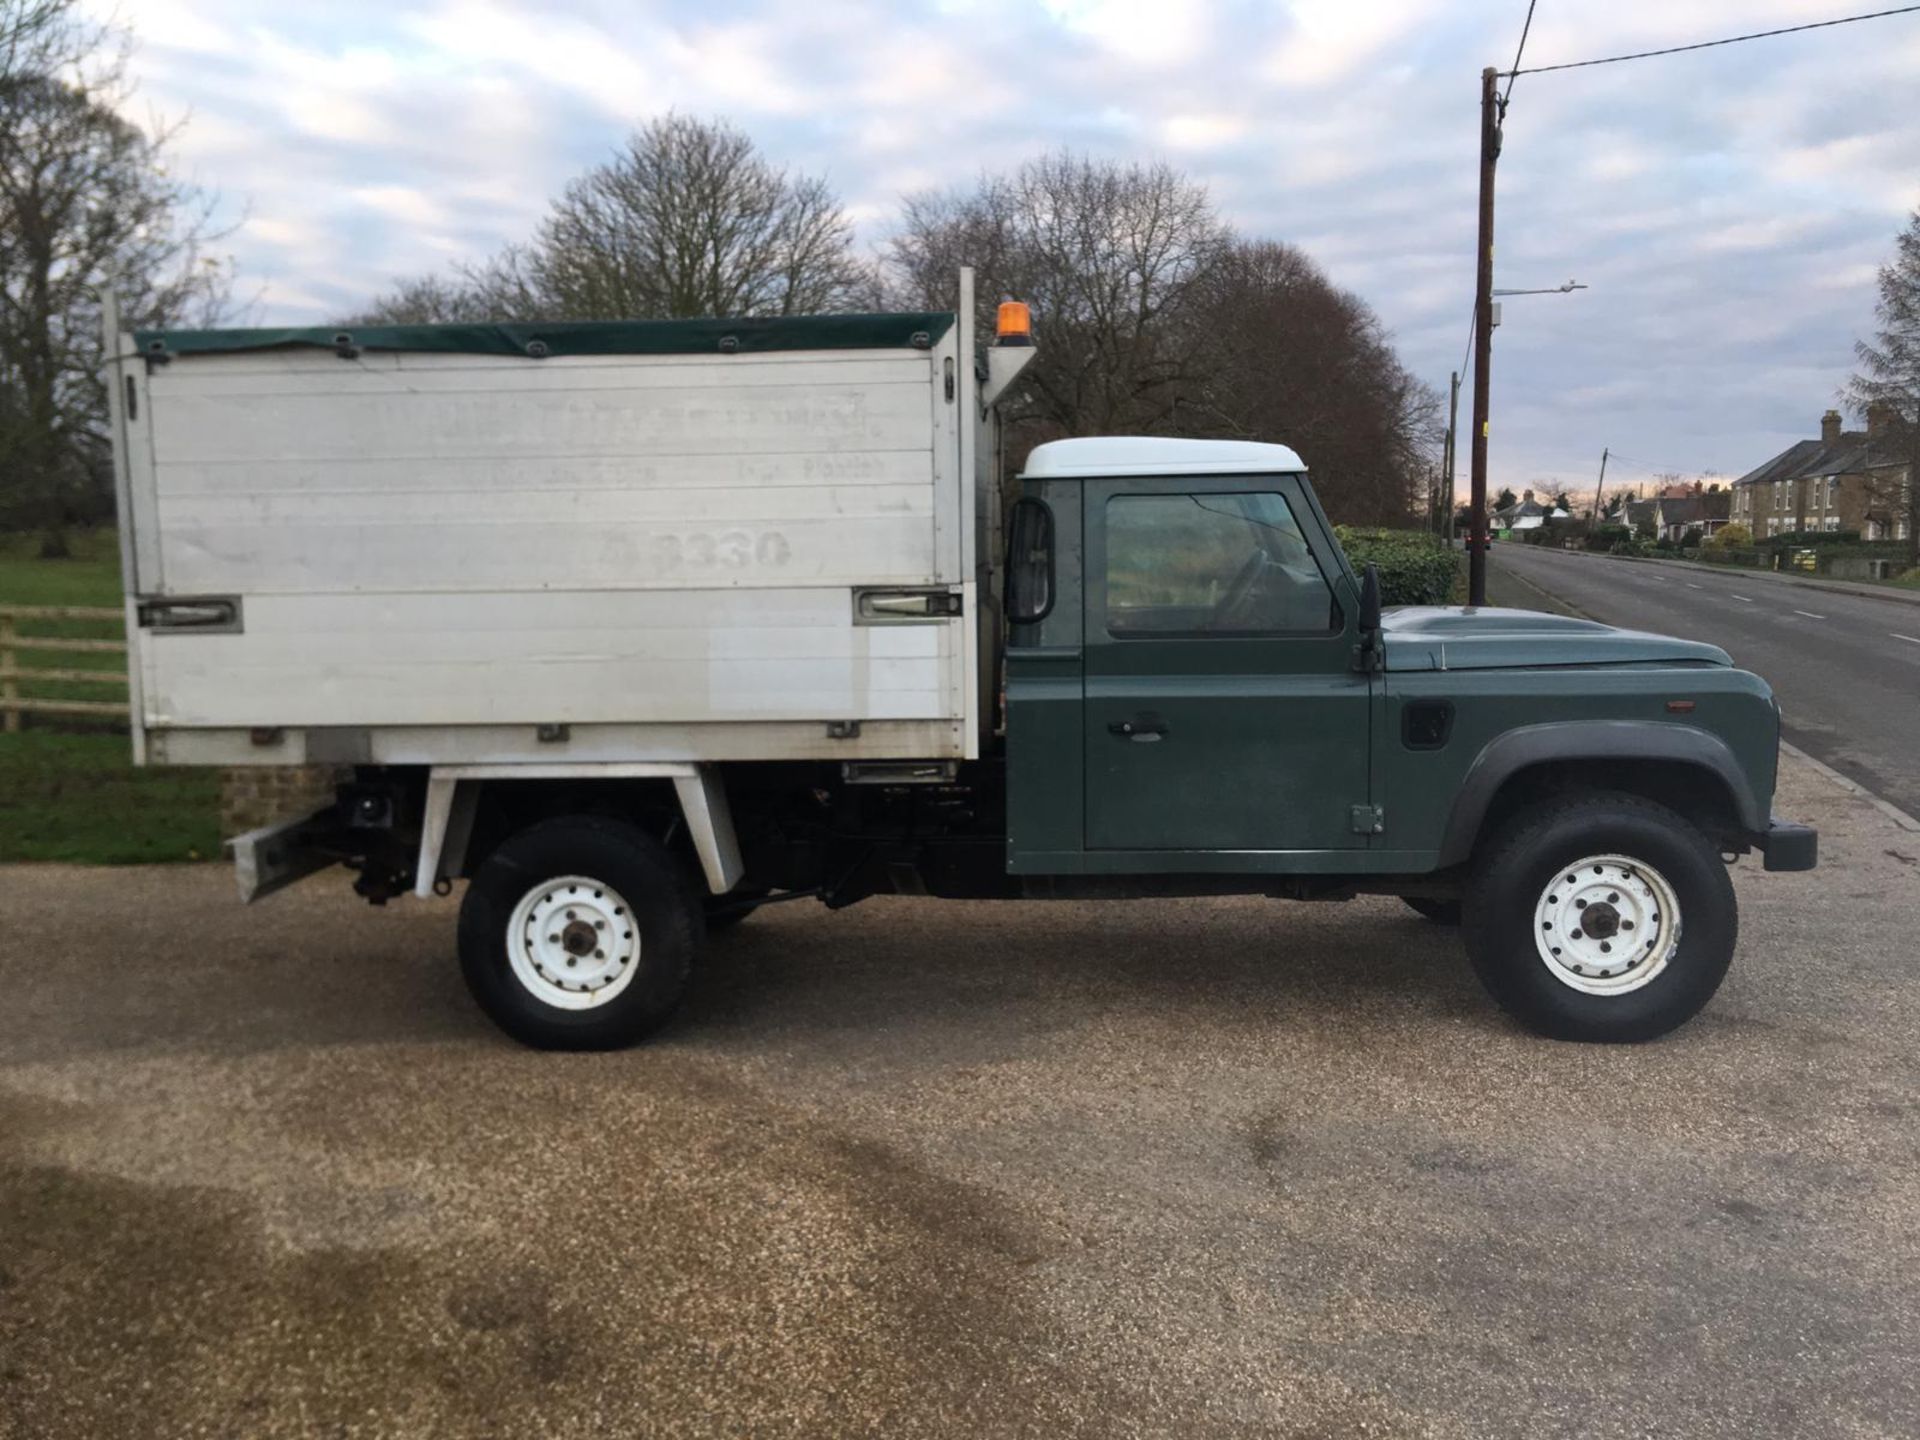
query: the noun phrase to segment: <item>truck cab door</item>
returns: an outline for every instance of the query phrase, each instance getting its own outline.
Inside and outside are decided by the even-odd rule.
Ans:
[[[1296,475],[1088,481],[1083,492],[1086,577],[1084,592],[1084,779],[1087,851],[1318,851],[1366,847],[1369,782],[1370,678],[1353,666],[1357,611],[1350,578],[1310,495]]]

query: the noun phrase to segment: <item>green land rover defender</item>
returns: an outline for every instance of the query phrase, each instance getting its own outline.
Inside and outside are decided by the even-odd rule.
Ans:
[[[1678,1027],[1712,998],[1737,949],[1731,861],[1756,852],[1770,871],[1812,868],[1816,835],[1772,816],[1781,716],[1767,684],[1712,646],[1533,612],[1449,607],[1381,609],[1378,581],[1344,556],[1300,457],[1279,444],[1158,438],[1067,439],[1034,448],[1004,515],[997,403],[1033,352],[1020,306],[996,344],[975,348],[970,275],[957,312],[734,321],[141,333],[110,337],[136,758],[149,763],[300,766],[338,783],[331,803],[232,841],[244,899],[341,863],[369,901],[462,893],[459,960],[475,999],[513,1037],[554,1049],[626,1045],[668,1020],[707,941],[768,905],[811,898],[835,909],[878,894],[1029,900],[1252,894],[1299,902],[1386,893],[1462,933],[1468,958],[1498,1004],[1541,1034],[1583,1041],[1643,1041]]]

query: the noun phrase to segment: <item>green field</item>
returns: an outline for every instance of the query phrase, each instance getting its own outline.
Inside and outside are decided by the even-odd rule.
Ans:
[[[111,530],[75,531],[68,536],[74,558],[48,562],[37,558],[41,540],[37,534],[0,533],[0,604],[54,606],[119,606],[122,596],[117,533]]]
[[[131,767],[128,736],[99,721],[34,715],[20,734],[0,734],[0,862],[35,861],[134,863],[211,858],[219,854],[218,779],[212,771]],[[38,536],[0,535],[0,605],[115,607],[121,600],[117,538],[112,531],[74,533],[72,560],[40,560]],[[123,655],[21,651],[17,657],[21,669],[99,670],[107,677],[124,675]],[[46,699],[123,700],[123,684],[23,680],[23,695]],[[120,638],[121,625],[108,621],[22,621],[21,634],[89,638]]]

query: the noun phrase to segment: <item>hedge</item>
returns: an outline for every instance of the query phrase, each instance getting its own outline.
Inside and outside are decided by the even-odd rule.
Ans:
[[[1370,562],[1378,566],[1383,606],[1414,605],[1442,605],[1450,602],[1459,568],[1459,555],[1438,538],[1424,531],[1352,528],[1336,527],[1338,538],[1357,572]]]

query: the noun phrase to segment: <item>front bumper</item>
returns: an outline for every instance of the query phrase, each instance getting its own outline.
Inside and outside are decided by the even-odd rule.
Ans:
[[[1755,846],[1764,856],[1764,869],[1768,871],[1807,871],[1817,867],[1818,833],[1810,827],[1773,817],[1767,830],[1754,836]]]

